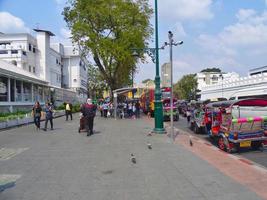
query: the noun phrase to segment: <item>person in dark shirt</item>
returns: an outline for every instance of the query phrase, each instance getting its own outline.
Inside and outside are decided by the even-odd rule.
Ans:
[[[93,134],[93,130],[94,118],[96,114],[97,106],[93,104],[91,99],[87,99],[87,103],[83,105],[81,111],[84,117],[85,117],[86,123],[87,136],[89,136]]]
[[[45,109],[44,110],[46,114],[45,122],[45,126],[44,131],[47,131],[47,124],[49,120],[50,122],[51,130],[53,130],[53,111],[54,113],[52,105],[50,103],[46,103]]]
[[[140,104],[138,100],[135,105],[136,111],[135,110],[136,114],[136,117],[139,118],[140,116]]]
[[[42,109],[39,102],[40,101],[36,101],[34,107],[32,109],[32,114],[34,118],[34,122],[37,130],[40,130],[40,121],[41,117]]]

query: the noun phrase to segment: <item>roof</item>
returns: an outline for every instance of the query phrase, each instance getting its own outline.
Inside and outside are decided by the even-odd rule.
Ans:
[[[207,107],[220,107],[224,108],[231,107],[235,105],[240,106],[253,106],[266,107],[267,105],[267,99],[243,99],[241,100],[237,100],[223,101],[211,103],[207,104]]]
[[[50,35],[50,36],[54,36],[56,35],[51,32],[47,30],[39,29],[33,29],[34,31],[39,32],[44,32]]]

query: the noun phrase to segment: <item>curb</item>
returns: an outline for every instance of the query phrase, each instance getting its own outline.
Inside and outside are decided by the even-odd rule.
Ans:
[[[209,148],[215,151],[218,151],[231,158],[238,161],[248,165],[261,172],[267,173],[267,168],[257,163],[247,159],[240,156],[231,154],[223,151],[218,148],[210,143],[209,143],[201,138],[194,136],[191,134],[187,132],[175,127],[174,129],[176,133],[175,137],[175,141],[180,134],[188,136],[189,138],[195,142],[197,142],[205,145]],[[168,125],[167,124],[166,129],[168,128],[169,130],[170,126]],[[170,133],[167,130],[167,135],[168,137]]]

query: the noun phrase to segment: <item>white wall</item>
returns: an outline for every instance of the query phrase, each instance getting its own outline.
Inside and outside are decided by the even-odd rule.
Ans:
[[[223,97],[228,99],[232,97],[237,97],[257,95],[262,95],[267,94],[267,74],[260,74],[254,76],[242,77],[238,79],[234,79],[230,81],[226,81],[213,85],[207,86],[202,88],[201,95],[201,100],[204,100],[214,98]]]

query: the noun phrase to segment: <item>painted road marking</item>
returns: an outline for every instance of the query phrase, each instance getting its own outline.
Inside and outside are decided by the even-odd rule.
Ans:
[[[15,149],[9,148],[1,148],[0,151],[0,161],[3,160],[7,160],[19,154],[28,149],[29,148],[19,148]]]
[[[15,182],[21,177],[21,175],[17,175],[3,174],[4,175],[0,175],[0,192],[4,191],[5,189],[15,186]]]

